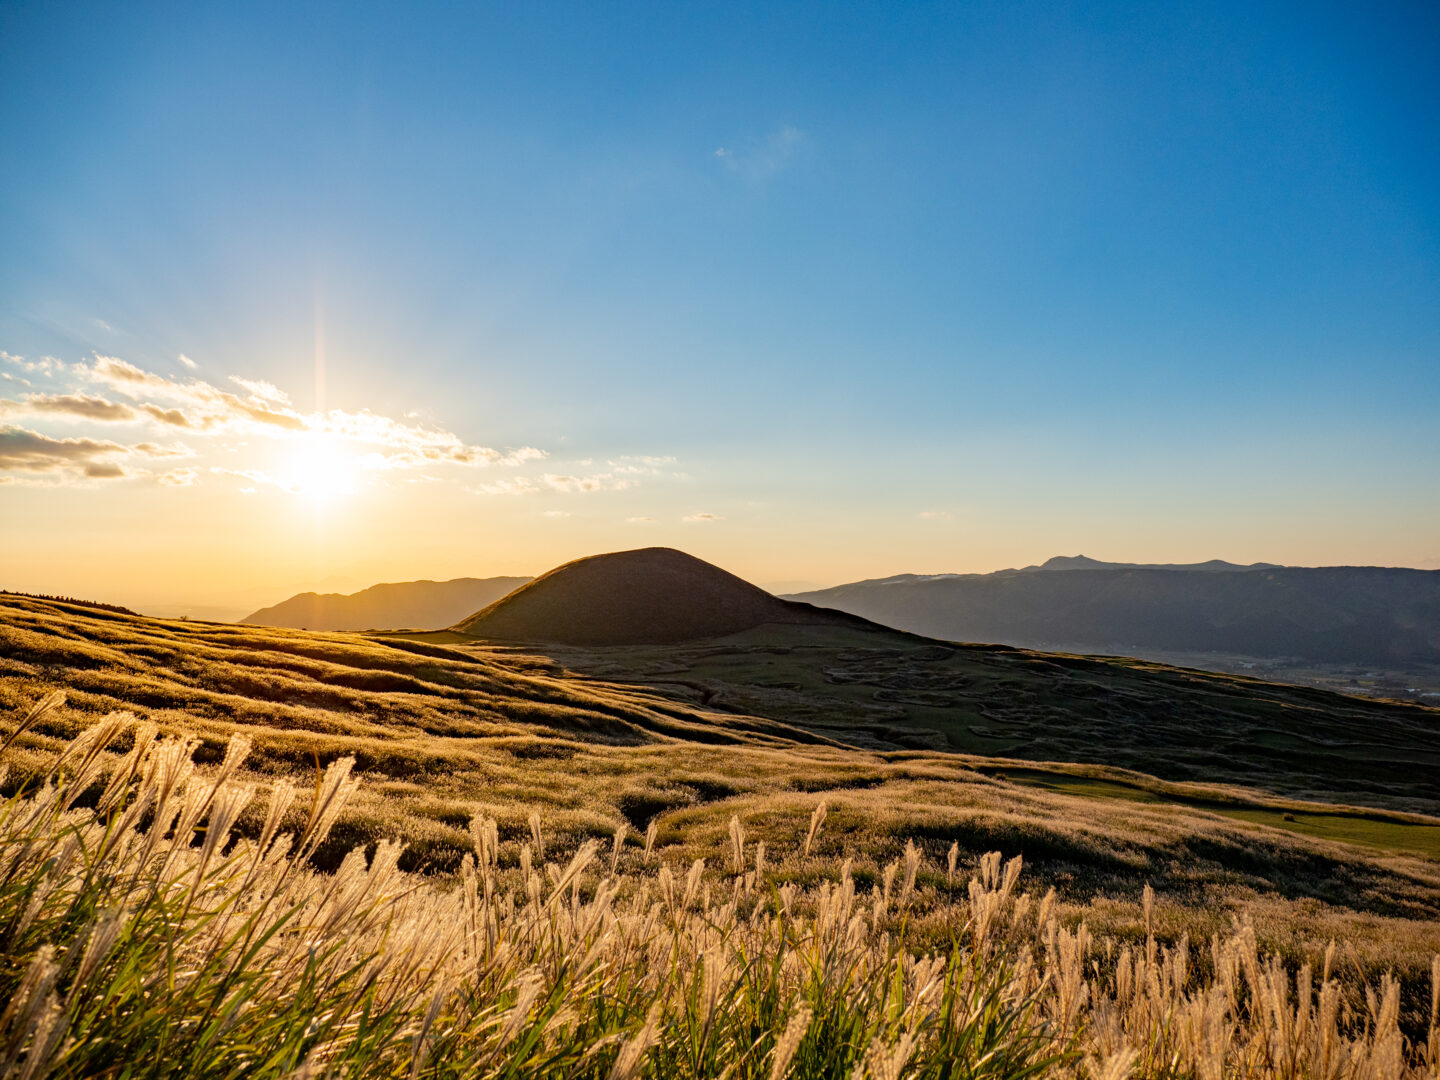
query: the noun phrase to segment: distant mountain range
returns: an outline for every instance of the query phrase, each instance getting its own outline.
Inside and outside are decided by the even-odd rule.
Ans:
[[[352,594],[319,594],[312,592],[298,594],[278,604],[254,612],[239,622],[264,626],[336,631],[402,628],[432,630],[447,628],[531,580],[526,577],[494,577],[379,584]]]
[[[1041,566],[985,574],[901,575],[797,594],[789,598],[847,611],[899,629],[950,640],[1003,643],[1030,648],[1140,655],[1150,652],[1210,652],[1363,665],[1440,664],[1440,571],[1369,567],[1300,568],[1260,564],[1240,566],[1219,561],[1187,565],[1116,564],[1077,556],[1052,559]]]
[[[853,617],[934,638],[1007,644],[1028,648],[1142,656],[1194,652],[1373,666],[1440,665],[1440,571],[1369,567],[1300,568],[1261,563],[1243,566],[1216,560],[1191,565],[1107,563],[1081,555],[1052,558],[1043,564],[985,574],[906,574],[778,597],[674,549],[651,548],[579,559],[539,578],[505,577],[383,584],[349,595],[304,593],[252,614],[241,622],[317,630],[450,629],[483,637],[591,645],[677,642],[736,632],[766,623],[820,623]]]
[[[491,639],[597,646],[670,644],[737,633],[769,625],[836,626],[864,630],[884,630],[854,615],[779,598],[711,564],[674,549],[656,547],[592,556],[559,566],[456,624],[456,631]]]

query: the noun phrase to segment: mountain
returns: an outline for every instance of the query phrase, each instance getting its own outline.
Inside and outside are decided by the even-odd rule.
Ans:
[[[592,646],[611,645],[666,644],[737,633],[771,623],[881,630],[856,616],[779,598],[713,565],[674,549],[656,547],[592,556],[561,565],[456,624],[455,630],[483,638]]]
[[[1232,572],[1276,568],[1278,564],[1258,563],[1246,565],[1235,564],[1217,559],[1191,564],[1147,564],[1107,562],[1093,559],[1083,555],[1070,556],[1055,556],[1039,566],[1024,568],[1028,570],[1051,571],[1118,569],[1146,569],[1177,570],[1201,572]]]
[[[483,579],[463,578],[440,582],[430,580],[379,584],[352,594],[319,594],[312,592],[299,594],[271,607],[259,609],[239,622],[255,625],[331,631],[404,628],[433,630],[444,628],[531,580],[525,577],[496,577]]]
[[[1042,566],[983,575],[904,575],[799,594],[795,599],[837,608],[911,632],[950,640],[999,642],[1030,648],[1052,648],[1099,653],[1220,652],[1259,657],[1292,657],[1314,662],[1368,665],[1440,664],[1440,571],[1369,567],[1239,567],[1219,562],[1172,568],[1098,564],[1083,557],[1051,560]]]

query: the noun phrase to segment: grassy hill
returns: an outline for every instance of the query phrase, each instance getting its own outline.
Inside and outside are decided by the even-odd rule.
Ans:
[[[990,849],[1024,856],[1036,883],[1058,887],[1063,909],[1121,933],[1134,933],[1141,886],[1154,883],[1165,932],[1203,939],[1243,911],[1260,924],[1263,938],[1300,955],[1335,935],[1356,939],[1364,962],[1420,972],[1440,945],[1440,818],[1349,805],[1361,792],[1332,785],[1328,804],[1284,796],[1285,789],[1323,796],[1338,777],[1325,772],[1265,777],[1267,789],[1235,785],[1236,775],[1198,771],[1196,778],[1230,783],[1179,783],[1113,767],[1020,758],[1005,744],[996,756],[888,744],[859,722],[851,739],[840,716],[821,722],[792,704],[810,679],[856,711],[873,691],[844,672],[876,673],[908,647],[919,670],[994,671],[996,696],[1012,710],[1008,722],[1039,732],[1063,725],[1078,744],[1090,722],[1097,761],[1110,735],[1081,709],[1057,714],[1058,681],[1107,673],[1126,701],[1194,686],[1188,708],[1198,724],[1213,700],[1294,717],[1300,730],[1368,703],[1264,697],[1279,690],[1185,672],[984,649],[938,649],[895,634],[889,651],[803,640],[835,628],[794,628],[803,639],[780,646],[771,627],[763,644],[732,638],[676,651],[668,674],[656,671],[664,649],[532,649],[453,635],[364,636],[146,619],[50,601],[8,597],[0,601],[0,718],[13,717],[50,688],[66,688],[70,701],[12,750],[11,787],[65,739],[117,708],[198,740],[198,761],[216,763],[234,732],[253,738],[250,775],[262,785],[286,776],[304,784],[340,756],[353,755],[366,782],[316,859],[333,867],[351,845],[393,836],[408,843],[403,866],[430,872],[453,870],[470,844],[465,825],[476,812],[494,817],[505,840],[526,837],[530,813],[540,811],[556,845],[657,825],[657,849],[667,858],[723,860],[731,815],[768,837],[775,862],[815,881],[850,859],[858,881],[872,882],[911,838],[940,863],[953,843],[967,861]],[[1433,748],[1434,712],[1370,708],[1367,736],[1381,741],[1417,724],[1416,751]],[[811,812],[822,799],[830,808],[817,858],[790,866]],[[745,664],[718,688],[688,678],[698,664]],[[964,898],[932,883],[925,918],[943,920],[944,905]],[[1417,784],[1399,804],[1430,805],[1427,785]],[[241,817],[241,831],[260,828],[259,809]]]
[[[730,573],[675,549],[647,548],[583,558],[558,567],[456,624],[457,631],[489,639],[592,645],[668,644],[739,632],[765,625],[842,627],[860,631],[882,630],[850,614],[779,599]]]
[[[531,580],[524,577],[497,577],[481,579],[462,578],[445,581],[421,581],[379,584],[352,594],[301,593],[273,606],[263,608],[238,621],[246,624],[318,630],[343,631],[389,628],[441,629],[450,625]]]
[[[1063,648],[1096,653],[1220,652],[1258,657],[1297,657],[1320,662],[1368,665],[1440,665],[1440,571],[1363,567],[1308,568],[1201,564],[1193,567],[1135,567],[1101,564],[1082,557],[985,575],[903,575],[800,594],[793,598],[840,609],[918,634],[953,640],[1001,642],[1033,648]]]
[[[1355,698],[1317,690],[1122,658],[1050,654],[1006,647],[933,642],[900,633],[860,632],[841,627],[764,627],[723,638],[666,647],[591,648],[551,647],[546,652],[574,671],[646,686],[711,710],[771,717],[841,744],[886,752],[923,749],[1039,761],[1113,765],[1174,781],[1236,784],[1280,795],[1440,814],[1440,710],[1406,703]]]

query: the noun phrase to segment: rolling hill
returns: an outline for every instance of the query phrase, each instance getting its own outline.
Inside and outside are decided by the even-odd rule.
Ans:
[[[1177,669],[929,643],[907,635],[835,625],[777,624],[681,645],[593,648],[501,644],[451,632],[363,635],[151,619],[46,599],[0,596],[0,733],[51,689],[65,689],[69,701],[9,750],[9,795],[65,741],[116,709],[195,741],[201,770],[214,770],[233,734],[253,741],[244,783],[264,787],[283,777],[306,787],[327,764],[351,755],[366,781],[315,859],[332,868],[354,847],[392,836],[405,841],[404,866],[429,873],[454,872],[473,844],[467,826],[474,813],[493,817],[509,854],[533,836],[530,814],[542,815],[547,843],[561,849],[654,824],[656,861],[684,867],[703,857],[718,888],[733,815],[765,835],[775,867],[833,881],[848,861],[857,879],[875,885],[912,838],[939,867],[953,843],[968,861],[989,850],[1024,854],[1031,876],[1097,931],[1133,932],[1144,883],[1155,885],[1168,933],[1205,940],[1242,911],[1277,945],[1349,937],[1371,968],[1401,967],[1421,980],[1440,941],[1440,819],[1407,812],[1440,808],[1432,770],[1417,765],[1440,752],[1436,710],[1360,701]],[[903,738],[948,712],[962,734],[975,708],[997,708],[992,736],[928,745]],[[929,924],[942,938],[949,905],[966,903],[965,878],[928,877]],[[830,809],[823,843],[809,861],[799,855],[811,814],[822,798]],[[263,826],[264,800],[256,800],[237,825],[249,837]],[[1124,749],[1128,761],[1173,772],[1169,780],[1113,766]],[[1309,746],[1289,753],[1264,747],[1280,735]],[[1249,730],[1252,744],[1226,766],[1229,748]],[[1418,764],[1405,775],[1384,761],[1396,753]],[[1400,779],[1384,793],[1375,781],[1383,769]],[[638,861],[641,841],[633,832],[626,846]],[[1057,758],[1077,750],[1090,765]],[[1376,766],[1356,775],[1352,761]]]
[[[1224,652],[1259,657],[1296,657],[1317,662],[1362,665],[1440,665],[1440,571],[1368,567],[1239,567],[1218,562],[1178,568],[1096,563],[1083,557],[1052,560],[1043,566],[983,575],[901,575],[799,594],[790,598],[837,608],[914,633],[953,640],[998,642],[1030,648],[1135,655],[1157,652]]]
[[[1426,1045],[1432,957],[1440,950],[1440,818],[1280,798],[1252,787],[1170,783],[1119,769],[931,750],[848,745],[743,709],[722,695],[746,682],[757,691],[827,686],[862,696],[904,667],[999,664],[977,696],[1016,708],[1017,727],[1085,729],[1082,710],[1054,711],[1044,696],[1071,658],[945,648],[897,633],[786,623],[686,645],[594,649],[605,660],[663,667],[669,681],[693,664],[727,667],[728,687],[709,704],[679,700],[668,686],[616,682],[570,669],[579,649],[501,645],[452,633],[365,635],[159,620],[41,598],[0,596],[0,792],[8,798],[6,924],[32,957],[8,953],[6,1001],[27,972],[74,970],[99,953],[103,978],[72,976],[86,1008],[132,1037],[143,1009],[151,1031],[186,1033],[210,1020],[235,1041],[212,1050],[204,1077],[251,1060],[258,1030],[286,1041],[288,1077],[318,1016],[337,1047],[356,1044],[377,1000],[394,1016],[390,986],[411,987],[384,1039],[402,1055],[363,1076],[423,1075],[404,1056],[446,992],[475,1031],[496,1031],[524,992],[543,1008],[518,1043],[563,1024],[596,1035],[594,1020],[575,1020],[576,985],[591,986],[607,1024],[653,967],[673,983],[672,1028],[685,1031],[716,972],[731,980],[718,1002],[775,1001],[774,973],[792,968],[833,1007],[863,994],[905,1023],[892,988],[964,987],[954,1014],[1005,1033],[1009,993],[1032,1015],[1055,1017],[1098,987],[1093,1026],[1114,1025],[1112,1001],[1139,1001],[1138,1032],[1191,1022],[1221,978],[1297,979],[1301,995],[1337,951],[1348,982],[1325,982],[1325,1002],[1356,1002],[1350,1026],[1364,1035],[1384,999],[1387,1045]],[[1134,695],[1172,696],[1187,678],[1245,697],[1244,682],[1094,662],[1085,666]],[[1434,721],[1408,734],[1392,721],[1428,711],[1358,707],[1351,754],[1390,737],[1433,749]],[[89,1025],[65,1049],[86,1051],[73,1075],[102,1074],[117,1057]],[[1034,957],[1088,955],[1091,975],[1077,996]],[[510,1075],[613,1076],[609,1062],[582,1074],[567,1066],[593,1055],[585,1046]],[[166,832],[142,817],[158,801],[204,830]],[[1287,722],[1300,730],[1345,703],[1320,695]],[[106,802],[127,776],[148,787],[118,806]],[[1164,1014],[1144,987],[1173,979]],[[638,1030],[645,1017],[634,1007],[610,1041]],[[398,971],[380,999],[368,993],[387,966]],[[974,922],[998,910],[1003,923],[977,938]],[[722,1021],[753,1047],[755,1022]],[[948,1048],[923,1075],[954,1073]],[[1174,704],[1208,720],[1204,695]],[[96,949],[97,925],[121,931]],[[1084,739],[1093,754],[1108,750],[1100,733]],[[945,998],[925,1005],[948,1026]],[[69,700],[35,710],[58,688]],[[641,1001],[653,1029],[662,1007]],[[690,1074],[664,1065],[645,1075]]]
[[[271,607],[263,608],[238,621],[244,624],[325,631],[352,631],[395,628],[440,629],[450,625],[531,580],[524,577],[497,577],[481,579],[462,578],[445,581],[420,581],[379,584],[352,594],[301,593]]]
[[[602,646],[669,644],[741,632],[764,625],[831,626],[874,632],[883,629],[853,615],[776,597],[730,573],[675,549],[656,547],[592,556],[561,565],[455,624],[456,631],[488,639]]]

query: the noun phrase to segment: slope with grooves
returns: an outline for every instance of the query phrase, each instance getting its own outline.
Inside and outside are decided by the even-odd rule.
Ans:
[[[715,566],[672,548],[647,548],[582,558],[558,567],[457,624],[456,631],[496,640],[548,642],[590,646],[668,644],[739,632],[767,624],[846,626],[861,629],[881,629],[855,616],[802,603],[782,600]]]
[[[1417,705],[1352,697],[1319,690],[1126,659],[1042,653],[1002,646],[959,645],[882,632],[863,634],[831,627],[765,627],[728,637],[664,647],[596,648],[548,647],[544,651],[572,670],[658,689],[707,708],[770,716],[846,744],[882,751],[925,749],[1029,759],[1119,766],[1170,780],[1240,784],[1287,797],[1432,813],[1440,812],[1440,710]]]

